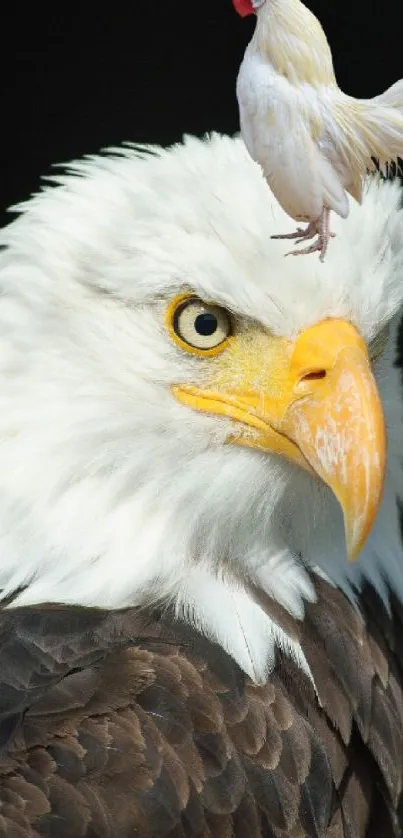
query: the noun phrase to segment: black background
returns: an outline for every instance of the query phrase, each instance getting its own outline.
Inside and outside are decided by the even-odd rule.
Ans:
[[[240,19],[233,9],[231,0],[218,0],[208,3],[195,0],[133,0],[124,4],[45,4],[10,5],[2,17],[0,158],[1,164],[0,212],[38,189],[41,175],[48,173],[52,163],[63,162],[127,140],[167,144],[180,140],[184,132],[200,135],[211,130],[232,133],[239,129],[235,89],[236,74],[254,25],[254,18]],[[308,0],[307,4],[321,20],[331,44],[338,82],[346,92],[361,97],[374,96],[403,75],[402,33],[397,22],[402,1],[360,0]],[[1,223],[8,217],[3,213]]]

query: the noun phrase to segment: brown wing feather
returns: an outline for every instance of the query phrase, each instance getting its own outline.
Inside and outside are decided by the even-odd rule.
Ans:
[[[305,621],[296,628],[319,691],[289,658],[281,658],[267,685],[254,686],[225,653],[187,628],[173,624],[168,617],[129,611],[112,614],[101,610],[66,608],[19,609],[1,614],[0,690],[3,721],[20,714],[16,730],[4,742],[0,762],[0,836],[7,838],[130,838],[364,838],[398,838],[402,832],[403,702],[400,651],[395,655],[395,632],[402,629],[402,608],[388,616],[371,589],[364,590],[362,614],[336,589],[317,579],[318,601],[308,607]]]

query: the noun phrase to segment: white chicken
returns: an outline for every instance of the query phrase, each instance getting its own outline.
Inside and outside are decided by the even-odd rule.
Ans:
[[[318,237],[304,249],[290,251],[293,255],[320,252],[320,260],[324,260],[331,232],[329,226],[330,212],[334,211],[343,218],[347,217],[349,208],[346,191],[361,203],[363,180],[375,157],[382,164],[403,154],[403,80],[399,81],[381,95],[369,100],[356,99],[343,93],[337,85],[330,48],[320,23],[300,0],[232,0],[235,8],[242,17],[256,12],[257,24],[253,37],[246,50],[237,81],[237,91],[242,136],[252,158],[261,165],[267,182],[284,210],[295,220],[308,222],[308,227],[274,237],[301,241]]]

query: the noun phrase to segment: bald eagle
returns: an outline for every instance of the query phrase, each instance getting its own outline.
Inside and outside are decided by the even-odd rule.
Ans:
[[[16,838],[326,838],[398,838],[403,832],[403,556],[399,526],[399,500],[403,495],[403,424],[400,373],[395,364],[399,314],[403,301],[403,216],[398,185],[370,180],[362,207],[354,205],[323,266],[314,257],[288,261],[271,236],[285,218],[240,140],[215,135],[203,141],[192,138],[169,150],[128,147],[76,163],[50,187],[28,201],[1,235],[0,296],[0,835]]]

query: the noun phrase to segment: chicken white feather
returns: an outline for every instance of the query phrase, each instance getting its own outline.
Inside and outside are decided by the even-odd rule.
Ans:
[[[268,184],[284,210],[295,220],[309,222],[308,229],[273,237],[303,240],[319,236],[305,249],[291,251],[294,255],[319,251],[323,261],[331,234],[329,228],[329,215],[332,210],[345,219],[349,211],[347,192],[361,203],[363,179],[367,170],[373,167],[372,158],[377,158],[381,165],[403,154],[403,80],[394,84],[390,89],[370,100],[355,99],[343,93],[337,85],[330,48],[320,23],[300,0],[233,0],[236,9],[243,15],[256,11],[257,23],[253,37],[246,50],[237,81],[237,91],[242,136],[253,159],[261,165]]]

